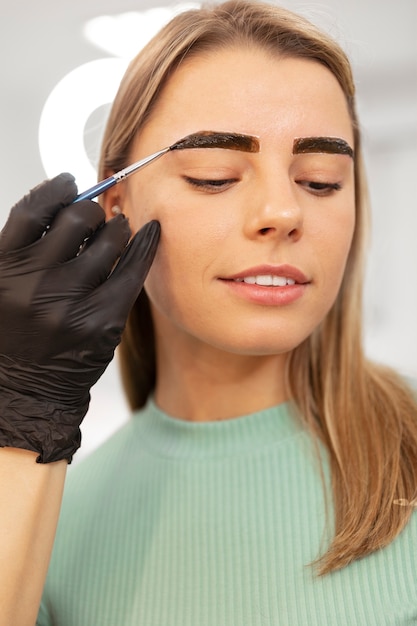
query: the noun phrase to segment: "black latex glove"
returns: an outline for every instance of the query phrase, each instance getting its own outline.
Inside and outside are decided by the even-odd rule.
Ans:
[[[159,223],[155,221],[146,224],[126,247],[130,234],[128,222],[121,214],[105,224],[103,211],[96,202],[84,201],[70,205],[78,192],[73,178],[69,173],[61,175],[36,187],[14,207],[0,235],[0,446],[16,447],[39,452],[38,462],[44,463],[65,459],[69,462],[80,444],[80,424],[88,409],[91,386],[98,380],[111,360],[118,344],[129,312],[141,289],[156,252],[160,233]]]

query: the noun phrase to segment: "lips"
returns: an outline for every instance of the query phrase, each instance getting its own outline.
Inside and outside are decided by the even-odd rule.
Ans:
[[[261,265],[247,269],[235,274],[220,278],[228,293],[239,302],[246,302],[256,306],[269,307],[286,307],[302,299],[308,291],[311,280],[299,269],[290,265],[281,265],[277,266],[267,265]]]
[[[290,265],[270,266],[272,265],[261,265],[244,270],[241,272],[222,278],[224,280],[238,282],[266,287],[282,287],[308,284],[310,281],[302,271],[295,267]]]

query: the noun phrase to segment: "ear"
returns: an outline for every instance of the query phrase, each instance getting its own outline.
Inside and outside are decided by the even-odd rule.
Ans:
[[[123,182],[122,182],[115,185],[101,195],[99,201],[101,205],[105,212],[107,221],[113,218],[118,214],[123,212],[124,199],[125,191],[125,186]],[[111,172],[106,175],[111,177],[112,173]]]

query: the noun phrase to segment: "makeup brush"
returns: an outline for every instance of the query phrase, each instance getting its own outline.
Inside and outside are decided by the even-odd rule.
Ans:
[[[132,174],[158,159],[169,151],[198,148],[219,148],[237,150],[248,152],[259,152],[259,140],[253,136],[233,133],[225,133],[210,131],[201,131],[189,135],[179,140],[170,146],[160,150],[130,165],[78,195],[75,199],[74,203],[83,200],[92,199],[103,193]]]

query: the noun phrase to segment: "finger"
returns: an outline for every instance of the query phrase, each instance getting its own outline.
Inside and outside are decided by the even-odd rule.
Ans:
[[[71,174],[63,173],[52,179],[40,184],[32,190],[13,207],[6,223],[0,234],[0,252],[6,252],[28,246],[40,238],[52,221],[57,212],[62,208],[70,204],[77,194],[77,189],[74,178]]]
[[[74,268],[85,291],[91,291],[106,281],[115,264],[122,254],[126,247],[131,233],[128,220],[122,215],[118,215],[103,225],[89,240],[85,248],[74,262]]]
[[[91,237],[105,222],[105,214],[102,208],[96,202],[88,201],[83,201],[70,205],[59,212],[45,236],[40,239],[36,244],[36,254],[42,259],[42,263],[46,266],[55,263],[61,263],[73,258],[79,253],[81,247],[87,239]]]
[[[159,242],[160,236],[160,223],[154,220],[144,225],[138,233],[133,238],[127,247],[122,256],[111,277],[112,281],[129,280],[140,283],[139,292],[142,287],[154,259]]]
[[[133,239],[123,254],[114,272],[96,289],[82,299],[82,310],[78,307],[72,307],[67,314],[73,319],[72,324],[90,336],[94,336],[99,339],[102,349],[113,351],[120,340],[130,310],[139,294],[156,252],[160,235],[160,228],[159,223],[154,221],[146,224]],[[76,300],[80,299],[80,284],[73,288],[76,289]],[[123,216],[119,216],[107,224],[102,230],[106,230],[110,224]],[[74,265],[79,263],[80,257],[69,264]],[[93,244],[88,252],[93,251]]]
[[[101,288],[100,298],[113,302],[113,319],[123,325],[132,306],[139,295],[156,253],[160,237],[160,224],[156,221],[151,221],[144,226],[135,236],[129,244],[120,259],[114,271]]]

